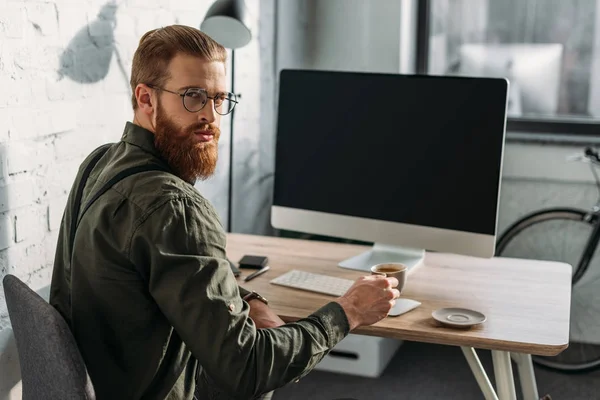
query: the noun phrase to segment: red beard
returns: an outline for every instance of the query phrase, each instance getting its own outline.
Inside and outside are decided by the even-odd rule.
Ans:
[[[155,146],[178,176],[189,182],[193,182],[199,179],[203,180],[212,176],[216,168],[218,156],[218,142],[220,135],[220,129],[212,124],[204,123],[195,124],[183,129],[175,123],[162,111],[162,107],[159,106],[157,110],[155,140]],[[211,131],[214,135],[212,141],[198,143],[195,139],[194,132],[200,130]]]

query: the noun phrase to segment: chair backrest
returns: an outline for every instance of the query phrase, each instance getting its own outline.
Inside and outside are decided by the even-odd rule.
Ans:
[[[94,389],[86,367],[75,340],[66,322],[55,308],[15,276],[8,275],[3,278],[3,284],[7,306],[13,330],[21,368],[23,399],[95,399]]]

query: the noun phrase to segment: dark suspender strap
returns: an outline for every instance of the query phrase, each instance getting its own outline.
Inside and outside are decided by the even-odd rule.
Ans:
[[[84,215],[97,199],[118,182],[132,175],[143,172],[152,171],[170,172],[165,168],[156,165],[143,165],[129,168],[120,172],[103,185],[88,202],[81,215],[76,222],[76,227],[78,226]],[[137,265],[133,264],[142,279],[148,286],[148,277]],[[154,398],[154,394],[154,390],[147,392],[153,394],[149,397],[145,393],[140,399]]]
[[[71,255],[73,252],[76,231],[84,215],[95,201],[110,188],[118,182],[127,177],[141,172],[152,171],[156,171],[169,172],[166,168],[155,165],[143,165],[129,168],[120,172],[103,185],[100,190],[96,193],[86,205],[80,215],[80,211],[84,189],[87,181],[93,169],[111,145],[110,143],[100,147],[94,155],[86,167],[83,173],[75,196],[69,237],[70,249]]]
[[[95,154],[91,160],[86,167],[82,175],[79,186],[77,190],[76,195],[74,201],[74,207],[72,215],[72,222],[73,220],[77,221],[79,214],[84,188],[88,178],[96,164],[109,148],[110,144],[107,144],[99,148],[99,152]],[[74,244],[74,240],[77,227],[76,223],[71,222],[70,226],[69,241],[70,245],[69,248],[72,254]]]
[[[72,221],[72,226],[75,226],[75,232],[85,214],[95,201],[118,182],[132,175],[143,172],[152,171],[168,172],[168,170],[162,167],[155,165],[143,165],[141,166],[131,167],[120,172],[103,185],[88,202],[79,217],[74,221]],[[134,265],[144,282],[148,283],[148,279],[145,273],[136,265]]]

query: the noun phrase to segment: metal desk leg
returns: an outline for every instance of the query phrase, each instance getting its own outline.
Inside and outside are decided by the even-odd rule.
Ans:
[[[492,357],[496,382],[496,384],[499,400],[516,400],[516,393],[513,373],[512,369],[510,353],[505,351],[492,350]]]
[[[483,393],[486,400],[498,400],[496,393],[480,361],[474,348],[468,347],[460,347],[476,379],[479,386]]]
[[[511,353],[511,356],[517,365],[517,368],[522,389],[523,399],[526,400],[539,400],[537,386],[531,355],[519,353]]]

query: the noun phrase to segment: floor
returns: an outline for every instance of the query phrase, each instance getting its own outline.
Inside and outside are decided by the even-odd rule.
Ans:
[[[409,342],[405,342],[388,365],[382,376],[376,379],[319,371],[313,371],[299,382],[277,390],[272,400],[322,400],[345,399],[368,400],[372,399],[381,400],[391,399],[414,400],[442,399],[481,400],[483,396],[459,348],[455,347]],[[535,366],[537,383],[540,397],[549,393],[553,400],[588,400],[600,398],[600,371],[581,374],[568,374],[552,371]],[[490,352],[481,350],[477,352],[493,384],[494,380]],[[519,383],[517,378],[517,397],[521,399]]]

